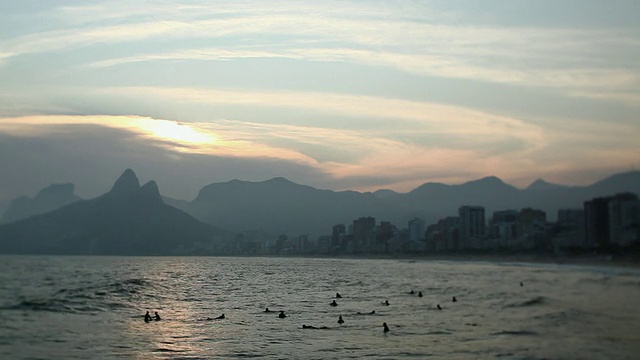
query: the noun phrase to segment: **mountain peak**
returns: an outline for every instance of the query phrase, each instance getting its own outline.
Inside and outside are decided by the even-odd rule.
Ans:
[[[271,179],[264,182],[266,182],[266,183],[285,184],[294,184],[294,183],[287,179],[283,177],[275,177]]]
[[[135,173],[130,169],[126,169],[123,173],[118,179],[108,194],[113,194],[121,196],[131,196],[136,194],[140,190],[140,186],[139,181]]]
[[[480,179],[470,181],[462,185],[507,185],[499,178],[495,176],[487,176]]]
[[[39,191],[34,200],[43,199],[48,199],[53,197],[62,196],[66,196],[70,197],[74,195],[74,190],[75,186],[71,183],[67,183],[63,184],[51,184],[47,187]]]
[[[555,189],[563,186],[560,185],[554,184],[553,184],[546,181],[542,179],[537,179],[529,185],[526,189],[527,190],[544,190]]]
[[[147,199],[155,201],[159,201],[158,200],[162,202],[162,199],[156,182],[152,180],[143,185],[140,189],[138,193],[141,198]]]

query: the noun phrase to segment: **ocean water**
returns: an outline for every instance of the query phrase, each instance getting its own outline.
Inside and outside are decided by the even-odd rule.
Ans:
[[[640,270],[623,268],[511,263],[342,259],[178,257],[96,257],[0,256],[0,359],[206,359],[229,358],[296,359],[640,359]],[[158,311],[163,320],[144,323],[144,311]],[[288,317],[280,320],[277,313],[264,313],[266,308],[287,313]],[[341,294],[336,307],[329,306],[337,291]],[[383,333],[382,322],[389,324],[390,332]],[[337,324],[338,315],[344,316],[345,324]],[[224,320],[206,320],[224,314]],[[301,325],[311,325],[320,329],[303,329]]]

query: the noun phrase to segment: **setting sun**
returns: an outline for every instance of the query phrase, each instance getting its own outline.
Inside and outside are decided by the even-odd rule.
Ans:
[[[141,119],[137,123],[140,129],[148,133],[150,137],[180,143],[186,145],[210,144],[216,141],[216,137],[210,134],[199,131],[188,125],[180,124],[172,121],[162,120]]]

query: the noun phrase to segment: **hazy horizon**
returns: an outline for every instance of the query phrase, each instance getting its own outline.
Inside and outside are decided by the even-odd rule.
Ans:
[[[134,170],[142,182],[157,180],[162,195],[191,201],[204,185],[233,180],[264,181],[278,176],[319,189],[369,191],[385,188],[404,193],[428,182],[460,184],[492,175],[521,189],[540,178],[552,183],[585,186],[615,174],[638,169],[640,154],[640,71],[637,66],[640,61],[640,3],[633,1],[517,1],[333,2],[204,2],[199,0],[153,3],[134,1],[87,2],[64,0],[45,2],[0,2],[0,165],[0,203],[22,195],[32,196],[51,183],[75,183],[77,195],[87,199],[107,192],[126,167]]]
[[[161,196],[177,200],[193,201],[197,196],[199,191],[208,185],[225,183],[233,181],[256,183],[268,182],[277,178],[283,178],[286,180],[302,186],[312,186],[310,185],[293,181],[282,176],[277,176],[261,180],[254,180],[232,179],[227,181],[211,182],[206,184],[199,188],[193,196],[189,198],[178,198],[165,194],[162,190],[162,181],[158,179],[148,179],[140,177],[135,169],[130,169],[136,174],[141,186],[151,181],[156,182]],[[5,205],[8,205],[8,202],[22,196],[26,196],[33,199],[40,191],[50,186],[57,185],[70,184],[74,184],[74,193],[79,196],[84,200],[88,200],[102,195],[110,191],[116,180],[122,175],[123,171],[114,177],[114,181],[102,191],[84,196],[77,191],[78,185],[84,185],[67,182],[54,182],[30,194],[21,194],[13,198],[9,199]],[[470,182],[479,181],[491,177],[496,177],[493,175],[488,175],[484,177],[458,183],[426,182],[406,191],[397,191],[390,189],[382,188],[370,191],[360,191],[352,189],[338,190],[339,191],[354,191],[363,193],[381,191],[393,191],[397,193],[407,193],[412,191],[423,185],[430,183],[443,184],[449,186],[463,185]],[[506,184],[514,187],[517,189],[524,190],[530,186],[535,182],[541,180],[553,185],[572,187],[577,187],[582,185],[571,184],[553,183],[540,178],[535,180],[530,184],[523,187],[519,187],[504,180],[497,177]],[[584,186],[589,186],[613,176],[627,173],[636,172],[634,171],[617,173],[608,175]],[[322,188],[314,187],[319,190],[335,190]],[[0,215],[2,213],[0,208]]]

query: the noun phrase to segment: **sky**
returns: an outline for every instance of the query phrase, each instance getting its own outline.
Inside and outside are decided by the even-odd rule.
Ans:
[[[191,201],[205,184],[232,180],[263,181],[277,176],[322,189],[369,191],[386,188],[405,193],[427,182],[457,184],[493,175],[516,187],[525,187],[537,179],[568,185],[588,185],[615,173],[638,169],[640,157],[640,1],[630,0],[341,1],[16,1],[0,0],[0,203],[22,195],[32,196],[51,183],[75,183],[77,194],[88,199],[106,192],[125,169],[133,169],[142,182],[156,180],[163,195]]]

